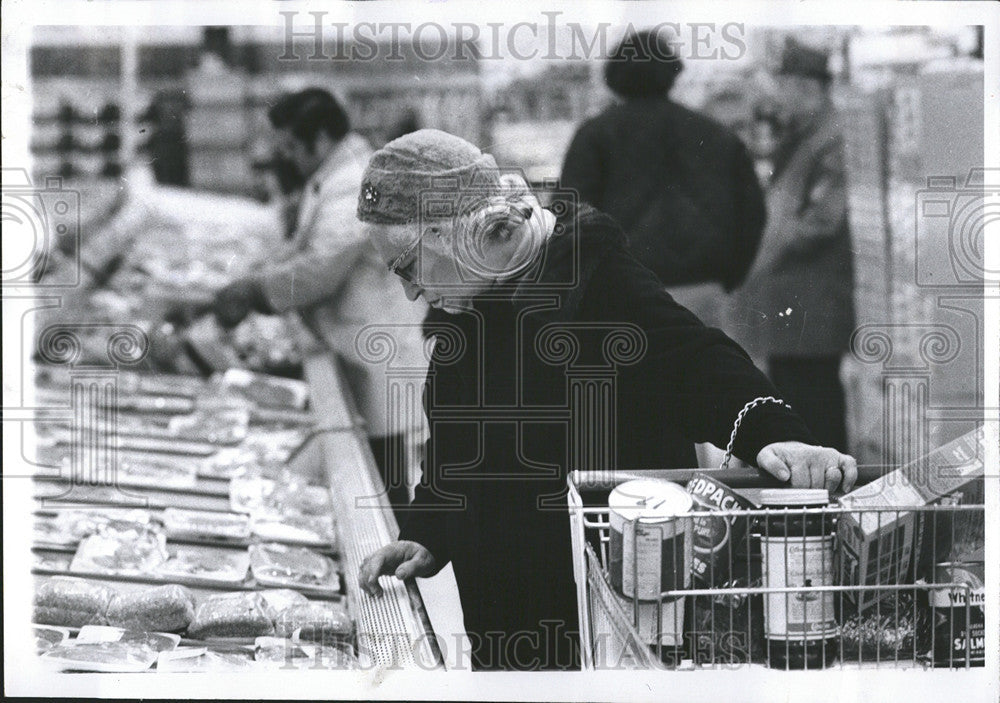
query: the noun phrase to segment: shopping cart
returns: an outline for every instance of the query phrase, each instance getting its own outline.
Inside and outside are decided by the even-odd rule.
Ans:
[[[888,507],[866,511],[880,526],[896,524],[905,519],[921,521],[922,544],[914,548],[891,529],[875,557],[885,563],[897,563],[901,550],[915,550],[907,568],[875,570],[868,583],[858,585],[845,564],[842,547],[835,538],[833,572],[818,585],[797,584],[790,573],[777,581],[791,585],[777,587],[763,579],[760,546],[783,520],[786,534],[795,539],[795,526],[819,519],[823,533],[835,534],[837,523],[850,513],[857,519],[859,509],[839,507],[694,510],[681,519],[696,521],[727,518],[746,521],[747,538],[724,554],[729,563],[713,563],[704,581],[687,588],[662,591],[658,600],[646,601],[626,597],[613,586],[610,574],[610,513],[606,496],[617,484],[637,478],[661,478],[684,484],[698,472],[736,489],[762,485],[761,473],[751,468],[644,472],[571,472],[568,481],[568,499],[581,638],[581,656],[583,669],[691,669],[760,666],[788,669],[793,648],[810,646],[819,659],[818,665],[863,668],[944,666],[963,669],[978,665],[972,651],[976,638],[982,647],[982,624],[977,628],[974,589],[968,583],[952,583],[943,567],[950,544],[985,518],[982,498],[970,504],[942,504],[911,508]],[[765,637],[765,615],[803,598],[819,598],[822,603],[820,619],[829,625],[821,649],[805,634],[778,641]],[[634,545],[641,518],[625,524]],[[621,569],[631,569],[637,584],[640,566],[635,558]],[[861,614],[856,613],[859,598],[870,603]],[[863,471],[859,483],[875,478]],[[917,577],[928,570],[938,578]],[[728,578],[716,579],[716,567]],[[956,605],[941,608],[942,599]],[[687,564],[676,563],[674,569],[689,568]]]

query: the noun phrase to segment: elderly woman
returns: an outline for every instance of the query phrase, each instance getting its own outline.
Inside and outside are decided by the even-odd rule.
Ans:
[[[430,330],[438,336],[423,396],[430,429],[421,482],[398,540],[371,554],[361,566],[361,586],[371,595],[379,595],[378,576],[390,573],[401,579],[434,575],[450,560],[453,564],[476,669],[562,669],[578,667],[577,616],[565,498],[565,476],[570,469],[644,469],[682,467],[688,458],[661,440],[664,428],[675,427],[691,440],[726,446],[737,415],[745,411],[734,454],[794,487],[850,488],[857,476],[854,460],[834,450],[813,446],[809,431],[793,410],[773,399],[777,391],[737,345],[672,301],[655,276],[628,252],[616,222],[591,208],[562,201],[545,210],[518,179],[501,175],[493,158],[461,139],[436,130],[421,130],[391,142],[373,156],[365,173],[357,212],[377,250],[412,300],[423,297],[437,313]],[[569,377],[614,385],[606,417],[580,417]]]

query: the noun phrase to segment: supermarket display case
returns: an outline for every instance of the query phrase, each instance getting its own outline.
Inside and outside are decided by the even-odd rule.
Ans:
[[[359,591],[357,577],[361,559],[396,536],[398,526],[382,494],[381,482],[364,431],[333,358],[322,354],[306,358],[304,383],[273,378],[274,388],[306,389],[309,410],[244,403],[244,434],[227,435],[202,424],[170,437],[164,428],[178,427],[163,418],[199,418],[197,407],[217,400],[224,386],[197,378],[124,372],[116,381],[122,392],[111,414],[114,426],[128,428],[113,439],[117,471],[111,478],[82,473],[100,462],[108,443],[54,432],[56,410],[36,423],[40,440],[35,485],[34,575],[36,644],[43,659],[64,671],[213,671],[265,661],[281,663],[304,651],[319,661],[322,650],[328,668],[443,667],[417,584],[386,579],[384,595],[376,600]],[[342,628],[332,635],[306,643],[303,629],[281,624],[286,611],[268,600],[289,587],[306,597],[299,605],[333,615],[318,628]],[[213,631],[206,603],[225,603],[227,595],[251,606],[262,595],[266,614],[258,631]],[[146,615],[115,621],[108,603],[135,603],[161,597],[150,620],[162,623],[162,610],[196,608],[165,634],[140,625]],[[85,393],[96,385],[43,370],[39,378],[39,395],[50,402],[63,393],[70,406],[95,399]],[[244,468],[235,468],[218,458],[269,443],[271,454],[256,452],[262,466],[282,465],[278,474],[246,469],[255,463],[243,456]],[[259,500],[301,507],[302,513],[240,512]],[[109,424],[99,410],[68,424],[89,433]],[[107,599],[100,614],[82,612],[93,593]],[[325,568],[323,579],[304,579],[306,559]],[[126,636],[108,625],[124,627],[142,642],[104,641]],[[97,660],[81,662],[72,657],[90,657],[93,650]],[[329,523],[328,535],[316,526]],[[184,533],[185,523],[198,526]]]

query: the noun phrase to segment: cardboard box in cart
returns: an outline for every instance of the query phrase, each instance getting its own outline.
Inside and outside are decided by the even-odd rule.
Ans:
[[[986,435],[982,427],[948,443],[919,460],[886,474],[878,479],[840,498],[840,505],[860,511],[842,514],[838,522],[838,541],[840,552],[840,584],[845,585],[890,585],[912,583],[913,569],[929,514],[923,515],[907,508],[936,504],[942,498],[961,489],[970,482],[983,476]],[[847,590],[844,597],[861,612],[893,593],[880,592],[876,589]]]

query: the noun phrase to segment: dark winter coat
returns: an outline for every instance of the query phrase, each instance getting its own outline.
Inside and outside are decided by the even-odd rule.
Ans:
[[[660,282],[625,249],[623,234],[611,219],[590,208],[569,208],[560,217],[539,264],[510,289],[477,297],[472,312],[454,315],[438,314],[427,323],[437,340],[424,392],[430,431],[422,481],[399,539],[416,541],[431,550],[440,568],[452,561],[476,664],[480,668],[571,668],[579,665],[570,643],[576,640],[577,615],[565,494],[567,470],[679,468],[694,466],[693,441],[709,441],[724,447],[739,410],[752,399],[777,393],[739,347],[718,330],[709,329],[671,299]],[[761,448],[778,440],[811,441],[808,431],[794,412],[767,404],[748,413],[736,445],[736,455],[752,462]]]
[[[627,234],[632,252],[669,287],[718,281],[729,292],[740,284],[752,263],[759,244],[765,221],[764,201],[750,155],[738,137],[717,122],[664,98],[641,98],[613,105],[579,127],[565,158],[561,186],[577,190],[581,199],[614,218]]]

